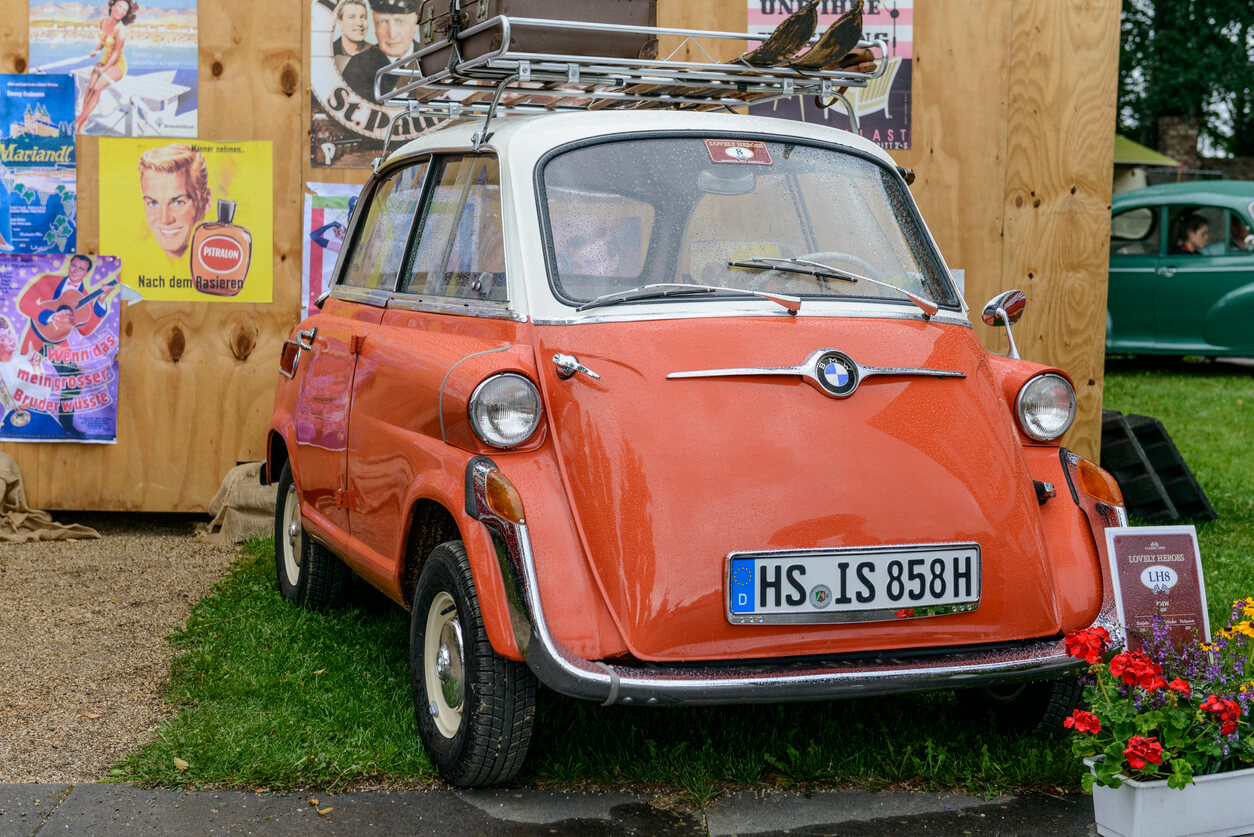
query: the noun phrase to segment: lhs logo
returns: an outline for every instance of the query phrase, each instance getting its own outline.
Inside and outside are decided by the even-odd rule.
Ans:
[[[848,356],[837,352],[829,352],[824,354],[817,360],[815,371],[817,380],[826,391],[838,397],[844,397],[850,395],[856,388],[858,384],[858,367]]]

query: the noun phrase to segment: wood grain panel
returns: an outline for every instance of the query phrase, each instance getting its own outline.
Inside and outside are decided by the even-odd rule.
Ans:
[[[707,30],[742,33],[747,30],[747,3],[743,0],[703,0],[699,3],[692,0],[658,0],[657,20],[660,27]],[[674,56],[675,60],[694,61],[708,61],[707,56],[689,42],[676,36],[660,38],[659,51],[660,56],[669,56],[678,49]],[[745,42],[741,41],[705,39],[701,44],[714,60],[725,61],[735,58],[745,52]]]
[[[272,402],[279,348],[299,311],[302,168],[299,151],[307,146],[301,121],[303,5],[295,0],[263,4],[235,1],[202,5],[200,16],[199,137],[217,141],[259,139],[274,143],[274,302],[270,304],[201,304],[145,302],[122,310],[117,445],[5,444],[22,468],[30,501],[37,507],[161,511],[204,511],[227,470],[238,462],[259,459],[264,451],[264,432]],[[79,249],[98,254],[97,139],[79,137]],[[15,66],[19,57],[25,60],[27,5],[23,0],[4,0],[5,24],[0,63]]]
[[[1113,0],[1015,0],[1010,39],[1010,98],[1007,119],[1004,249],[1001,273],[1006,287],[1021,287],[1029,296],[1028,309],[1015,334],[1024,358],[1060,367],[1073,377],[1079,399],[1078,421],[1063,443],[1094,459],[1098,454],[1104,357],[1104,340],[1119,34],[1119,4]]]

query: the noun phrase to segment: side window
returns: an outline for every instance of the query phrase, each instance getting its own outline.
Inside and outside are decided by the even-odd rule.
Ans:
[[[499,169],[498,160],[490,157],[444,158],[434,169],[435,185],[424,212],[412,259],[401,291],[418,295],[504,302],[508,299],[504,260]]]
[[[1173,206],[1169,208],[1168,239],[1168,254],[1176,256],[1198,255],[1205,256],[1224,254],[1227,225],[1226,212],[1223,208],[1191,205],[1187,206]]]
[[[347,258],[340,280],[341,285],[373,289],[391,290],[399,273],[410,231],[420,199],[424,173],[428,165],[424,162],[394,172],[376,187],[372,194],[352,249]]]
[[[1111,256],[1138,255],[1155,255],[1159,254],[1159,209],[1151,207],[1141,207],[1121,212],[1113,216],[1111,224]]]

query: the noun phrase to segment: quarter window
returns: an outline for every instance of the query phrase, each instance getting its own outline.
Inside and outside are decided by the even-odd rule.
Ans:
[[[412,223],[421,197],[423,175],[427,166],[425,162],[395,171],[381,182],[373,192],[353,248],[348,257],[339,284],[370,289],[392,290],[395,286]]]
[[[1111,224],[1111,253],[1116,256],[1135,255],[1157,255],[1159,251],[1159,238],[1158,209],[1149,207],[1137,207],[1114,215]]]

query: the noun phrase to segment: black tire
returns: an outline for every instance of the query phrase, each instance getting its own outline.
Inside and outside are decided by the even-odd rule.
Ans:
[[[523,766],[533,730],[537,681],[525,664],[496,655],[487,638],[463,542],[449,541],[434,547],[422,570],[414,595],[410,631],[410,669],[416,719],[422,741],[443,780],[466,788],[510,781]]]
[[[300,511],[299,498],[289,464],[285,463],[278,482],[275,515],[275,543],[276,577],[279,590],[287,600],[313,610],[321,610],[342,605],[346,599],[350,570],[338,557],[309,537],[304,531]]]
[[[1057,679],[1014,683],[955,692],[959,703],[970,711],[977,713],[991,713],[997,726],[1006,731],[1032,734],[1043,737],[1061,736],[1067,732],[1062,723],[1082,703],[1083,689],[1076,675],[1065,675]]]

